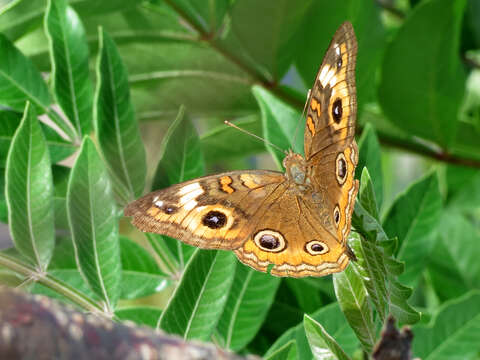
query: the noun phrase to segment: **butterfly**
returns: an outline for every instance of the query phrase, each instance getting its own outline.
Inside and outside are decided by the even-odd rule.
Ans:
[[[346,21],[337,30],[326,52],[307,101],[306,124],[304,134],[304,157],[290,150],[282,161],[286,172],[259,170],[233,171],[194,179],[153,192],[127,205],[124,214],[133,217],[132,223],[142,231],[164,234],[200,248],[233,250],[240,261],[253,268],[277,276],[303,277],[308,276],[322,276],[343,270],[354,256],[347,243],[351,227],[351,218],[359,185],[354,175],[358,159],[357,145],[355,141],[356,101],[355,72],[357,44],[352,24]]]

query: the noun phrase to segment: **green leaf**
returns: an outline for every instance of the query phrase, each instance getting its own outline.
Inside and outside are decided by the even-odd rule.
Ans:
[[[134,111],[130,96],[127,71],[113,41],[104,30],[99,29],[99,54],[97,62],[97,86],[95,96],[94,110],[96,131],[101,149],[116,180],[120,182],[126,190],[116,187],[116,191],[123,199],[128,201],[140,195],[143,191],[145,183],[146,167],[145,151],[140,135],[138,125],[135,118]]]
[[[50,269],[77,269],[77,265],[75,256],[75,252],[72,240],[70,237],[60,236],[56,238],[56,244],[52,258],[50,264]]]
[[[199,138],[196,129],[191,121],[185,113],[185,108],[181,107],[175,120],[170,126],[163,140],[160,151],[161,155],[153,180],[152,189],[159,189],[204,175],[205,169],[203,155]]]
[[[92,299],[96,299],[95,294],[91,290],[85,280],[77,269],[49,269],[49,275],[55,279],[60,280],[85,296]],[[68,298],[59,292],[55,291],[48,287],[43,285],[36,281],[30,291],[35,294],[40,294],[48,296],[52,298],[58,299],[68,303],[72,303]]]
[[[362,171],[361,178],[359,194],[359,200],[362,205],[367,212],[374,218],[378,221],[379,219],[378,208],[374,189],[372,180],[369,173],[368,168],[364,167]]]
[[[459,52],[461,25],[466,1],[434,0],[422,3],[414,9],[387,48],[382,68],[382,76],[378,94],[383,110],[393,124],[410,133],[436,142],[445,147],[449,146],[455,139],[458,123],[458,116],[465,89],[465,75],[461,65]]]
[[[2,34],[0,34],[0,52],[2,55],[0,58],[0,103],[8,106],[17,111],[23,111],[26,101],[30,102],[32,106],[44,113],[48,114],[52,121],[70,138],[74,138],[74,133],[70,127],[55,113],[49,110],[51,99],[47,86],[40,73],[35,67],[29,58],[24,55]]]
[[[227,11],[231,7],[232,2],[228,0],[220,0],[213,2],[206,0],[174,0],[175,8],[177,8],[199,27],[204,31],[208,33],[214,33],[223,23]]]
[[[353,236],[349,242],[358,260],[356,264],[357,270],[360,275],[364,280],[364,284],[379,315],[382,323],[385,321],[388,311],[388,306],[389,298],[387,290],[387,271],[385,265],[383,249],[377,245],[377,237],[381,240],[387,240],[386,236],[383,231],[380,225],[362,206],[359,202],[355,202],[355,210],[352,219],[352,223],[356,230],[362,236]]]
[[[294,294],[298,304],[300,310],[305,313],[311,313],[315,311],[321,307],[323,303],[319,289],[310,282],[304,280],[304,278],[286,278],[284,281],[290,289]],[[318,279],[314,279],[317,280],[322,280]]]
[[[330,336],[321,325],[306,314],[304,317],[304,324],[306,335],[312,351],[314,358],[320,360],[346,360],[350,358],[343,350],[331,335]]]
[[[446,169],[447,195],[447,205],[451,206],[466,212],[475,212],[480,203],[480,171],[472,168],[452,165],[448,165]]]
[[[17,112],[9,109],[0,110],[0,167],[5,167],[6,161],[6,156],[14,134],[20,123],[22,118],[22,113]],[[41,122],[40,125],[44,134],[50,155],[51,162],[56,163],[66,158],[78,149],[74,144],[63,139],[56,131]]]
[[[2,21],[0,24],[0,32],[5,33],[11,39],[16,40],[40,26],[45,10],[45,0],[24,0],[18,2],[2,14]],[[100,1],[92,0],[74,0],[70,2],[81,15],[96,15],[103,14],[114,11],[118,11],[135,7],[140,3],[140,0],[129,1],[117,0]]]
[[[22,121],[13,138],[7,159],[5,193],[8,210],[9,226],[13,241],[17,249],[37,267],[39,271],[45,271],[52,255],[54,246],[54,227],[53,184],[48,151],[42,131],[33,108],[27,103]]]
[[[293,3],[287,0],[265,0],[261,2],[253,0],[246,0],[235,2],[230,13],[230,30],[222,41],[221,46],[254,69],[261,75],[262,79],[269,81],[280,80],[290,67],[297,48],[294,36],[299,28],[312,0],[297,2]]]
[[[161,316],[162,310],[158,308],[149,306],[132,306],[132,307],[117,309],[115,312],[115,314],[120,320],[125,321],[127,320],[132,321],[138,325],[145,325],[150,327],[155,328],[159,318]]]
[[[324,307],[311,315],[311,318],[322,324],[328,333],[337,341],[347,354],[351,355],[358,346],[358,340],[351,328],[346,321],[337,302],[334,302]],[[270,348],[266,353],[265,358],[292,340],[296,340],[299,359],[312,359],[313,355],[307,340],[305,331],[304,322],[301,323],[285,332]]]
[[[205,166],[200,141],[194,125],[186,115],[184,107],[181,107],[175,120],[170,126],[163,140],[161,147],[161,157],[156,169],[152,185],[153,190],[163,188],[204,175]],[[179,264],[182,270],[194,251],[194,247],[185,244],[177,240],[172,239],[166,236],[155,236],[159,241],[163,242],[170,248],[170,252],[174,254]]]
[[[207,163],[216,163],[222,160],[230,162],[232,158],[240,157],[244,158],[249,155],[255,154],[264,151],[265,147],[263,142],[232,127],[222,124],[201,136],[201,143],[203,152]],[[235,125],[258,136],[262,136],[262,124],[259,116],[256,114],[243,117],[232,121]]]
[[[234,276],[236,263],[234,253],[225,251],[210,251],[197,249],[187,265],[180,282],[161,316],[159,323],[160,328],[166,332],[180,335],[186,339],[197,339],[205,341],[209,339],[223,311]]]
[[[412,292],[411,289],[402,285],[397,281],[397,277],[403,270],[402,262],[400,263],[391,256],[392,250],[395,246],[395,241],[389,240],[384,231],[376,219],[371,216],[363,207],[360,202],[356,202],[355,207],[355,211],[352,217],[352,223],[358,233],[362,235],[362,240],[356,236],[352,237],[350,244],[358,259],[356,263],[357,271],[362,278],[369,295],[383,323],[385,320],[386,314],[390,311],[400,322],[412,324],[418,321],[420,317],[419,313],[412,308],[407,302]]]
[[[52,170],[54,186],[54,197],[55,229],[69,229],[67,213],[66,206],[66,198],[68,185],[68,181],[70,174],[70,168],[58,165],[53,165]]]
[[[4,168],[0,168],[0,221],[4,223],[8,223],[8,212],[6,200],[5,195],[5,170]]]
[[[359,339],[365,352],[371,353],[376,341],[376,330],[373,321],[373,314],[368,299],[367,291],[360,276],[356,271],[354,265],[350,265],[343,272],[334,274],[333,279],[335,290],[339,304],[347,320]],[[312,346],[312,341],[310,341]]]
[[[79,269],[91,288],[105,303],[108,311],[112,312],[120,293],[121,267],[118,234],[118,221],[116,217],[116,208],[113,196],[112,189],[108,174],[103,162],[98,153],[91,138],[85,137],[78,157],[72,169],[68,186],[67,197],[67,211],[77,262]]]
[[[480,350],[480,293],[477,291],[472,291],[464,296],[446,303],[442,305],[438,312],[429,325],[418,325],[413,328],[413,332],[415,336],[413,344],[413,354],[419,357],[423,360],[451,360],[476,359]]]
[[[470,221],[463,215],[451,208],[449,211],[444,213],[439,224],[438,239],[428,265],[435,290],[440,295],[442,299],[447,299],[461,295],[469,289],[480,288],[480,263],[478,260],[480,256],[480,250],[478,246],[480,239],[480,230]]]
[[[121,296],[122,299],[133,299],[145,296],[150,295],[166,287],[168,283],[167,279],[167,275],[160,270],[153,257],[140,245],[121,235],[120,240],[120,249],[122,269]]]
[[[303,129],[299,121],[301,114],[295,109],[284,103],[262,87],[258,86],[254,86],[252,90],[261,110],[263,129],[263,135],[265,139],[285,151],[292,149],[298,153],[303,154]],[[278,150],[267,143],[266,147],[276,161],[279,168],[283,168],[282,164],[285,153]],[[297,133],[296,139],[291,135]]]
[[[30,59],[26,57],[2,34],[0,34],[0,52],[2,55],[0,58],[0,103],[9,106],[15,110],[19,111],[23,111],[26,101],[30,101],[34,105],[46,111],[51,101],[48,89],[39,71],[35,68]]]
[[[288,342],[288,343],[281,347],[279,349],[272,353],[267,357],[265,357],[265,360],[298,360],[296,340],[292,340]]]
[[[432,233],[436,228],[442,212],[442,198],[440,193],[437,173],[431,173],[413,184],[403,193],[399,195],[385,217],[384,228],[387,233],[390,237],[397,236],[400,240],[400,246],[397,253],[397,258],[406,263],[406,272],[400,276],[400,280],[410,285],[415,285],[419,277],[426,264],[426,260],[429,256],[433,245],[433,238]]]
[[[48,0],[45,18],[45,29],[49,42],[52,67],[52,86],[58,102],[64,112],[75,128],[78,135],[88,135],[92,127],[93,87],[89,75],[88,59],[89,55],[86,35],[81,21],[75,11],[67,6],[67,0]]]
[[[122,267],[121,278],[121,299],[135,299],[141,297],[150,295],[160,291],[168,285],[168,280],[166,275],[160,270],[153,257],[140,245],[123,236],[120,236],[120,250]],[[57,237],[56,245],[49,268],[52,269],[77,269],[74,247],[71,238]]]
[[[258,331],[266,316],[269,309],[273,302],[276,291],[280,283],[280,279],[254,270],[246,266],[239,264],[236,268],[235,276],[225,308],[217,327],[218,332],[223,342],[225,348],[236,351],[245,347],[253,338]]]
[[[383,177],[381,159],[381,148],[373,126],[368,122],[365,126],[358,144],[359,150],[359,159],[357,167],[356,178],[359,179],[364,167],[368,167],[370,175],[371,175],[376,201],[379,206],[377,206],[377,210],[381,207],[383,200]],[[371,214],[378,218],[374,213],[367,209]]]

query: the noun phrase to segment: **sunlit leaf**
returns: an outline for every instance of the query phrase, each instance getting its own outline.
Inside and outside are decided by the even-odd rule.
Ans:
[[[361,343],[364,349],[367,353],[371,353],[376,341],[376,329],[373,320],[372,310],[368,301],[368,294],[364,285],[362,279],[356,271],[353,263],[342,272],[334,274],[333,279],[336,293],[339,304],[350,325],[355,332]]]
[[[116,215],[116,208],[113,196],[111,183],[105,166],[91,139],[85,137],[78,157],[71,171],[67,194],[67,210],[69,223],[77,261],[79,269],[96,295],[104,301],[109,311],[113,311],[116,302],[120,295],[121,267],[118,234],[118,221]]]
[[[123,187],[115,186],[117,194],[121,196],[123,200],[129,201],[140,195],[143,191],[145,183],[146,167],[145,150],[141,139],[130,96],[127,72],[115,44],[105,31],[100,28],[99,33],[99,55],[97,63],[97,85],[95,97],[95,124],[98,140],[101,148],[115,179],[119,181]]]
[[[273,301],[277,289],[280,283],[280,279],[252,269],[239,263],[236,268],[235,276],[231,290],[223,313],[217,327],[218,332],[224,344],[224,347],[235,351],[240,349],[247,345],[253,338],[258,331]]]
[[[54,244],[54,226],[53,185],[49,154],[43,133],[33,107],[27,104],[22,121],[12,140],[7,160],[5,192],[8,211],[10,233],[17,249],[41,270],[45,271],[52,255]]]
[[[304,316],[304,324],[306,335],[310,345],[314,358],[318,360],[348,360],[350,358],[343,350],[331,335],[327,333],[323,326],[307,315]]]
[[[180,335],[186,339],[197,339],[205,341],[209,339],[221,315],[229,294],[230,287],[234,278],[236,261],[233,253],[224,251],[202,250],[197,249],[191,258],[183,274],[182,278],[166,308],[162,313],[159,323],[159,327],[166,332]]]
[[[45,29],[49,41],[52,64],[52,86],[58,102],[64,112],[75,128],[79,136],[89,134],[92,125],[93,91],[93,86],[89,77],[88,59],[89,55],[86,35],[81,21],[75,11],[67,6],[67,0],[49,0],[47,5],[45,21]]]

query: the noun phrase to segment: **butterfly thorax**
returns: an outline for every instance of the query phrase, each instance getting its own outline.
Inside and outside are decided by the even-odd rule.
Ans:
[[[302,192],[309,190],[311,186],[310,178],[307,163],[302,155],[295,153],[290,149],[287,155],[283,161],[283,166],[285,167],[287,180],[298,189]]]

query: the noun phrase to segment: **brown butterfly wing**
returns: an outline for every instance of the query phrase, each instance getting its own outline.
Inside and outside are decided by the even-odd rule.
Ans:
[[[307,125],[305,131],[305,154],[307,162],[312,166],[312,172],[311,181],[323,200],[323,207],[328,209],[332,217],[335,232],[338,239],[345,245],[351,226],[351,217],[358,188],[358,181],[354,179],[355,168],[358,161],[358,149],[354,138],[357,107],[356,99],[355,72],[357,44],[352,25],[347,21],[338,29],[333,38],[317,75],[308,106],[307,119]]]
[[[357,49],[357,43],[351,22],[344,22],[335,34],[328,48],[316,77],[308,102],[306,126],[304,136],[305,159],[309,160],[315,157],[322,151],[328,151],[334,146],[346,148],[353,139],[355,132],[355,124],[357,108],[355,80],[355,72]]]
[[[349,260],[344,246],[337,240],[335,235],[326,230],[320,212],[314,212],[311,205],[306,204],[312,201],[305,199],[287,188],[277,202],[273,203],[266,209],[262,211],[261,221],[255,222],[255,228],[246,242],[239,248],[235,252],[240,261],[260,271],[266,272],[271,264],[270,274],[277,276],[299,277],[310,276],[323,276],[335,272],[342,271],[347,265]]]
[[[188,244],[203,248],[214,249],[234,249],[240,246],[253,230],[252,220],[262,212],[266,204],[276,201],[285,182],[285,178],[282,173],[270,171],[254,170],[256,171],[236,171],[204,177],[171,186],[151,193],[129,204],[124,211],[126,216],[133,216],[132,223],[142,231],[163,234],[176,238]]]

